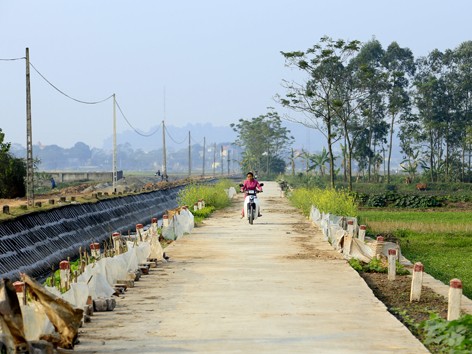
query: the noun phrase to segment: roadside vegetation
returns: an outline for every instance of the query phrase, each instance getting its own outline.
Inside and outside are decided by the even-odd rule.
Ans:
[[[344,190],[328,189],[312,188],[314,189],[302,188],[294,190],[287,195],[293,205],[301,210],[305,215],[309,215],[312,205],[316,206],[321,212],[354,217],[358,215],[357,205],[352,195]]]
[[[425,267],[425,271],[446,284],[453,278],[460,278],[463,283],[463,293],[472,299],[472,269],[469,256],[472,252],[472,226],[470,222],[470,211],[465,212],[439,211],[386,211],[360,210],[359,215],[359,222],[367,225],[369,235],[383,235],[399,242],[403,255],[413,262],[421,262]]]
[[[187,205],[190,209],[194,216],[196,224],[200,223],[204,219],[210,216],[213,211],[224,208],[230,205],[231,201],[228,197],[227,190],[231,187],[237,187],[231,180],[223,179],[212,185],[196,184],[196,183],[188,185],[179,192],[178,199],[179,205]],[[205,207],[201,210],[193,211],[193,205],[202,199],[205,203]]]

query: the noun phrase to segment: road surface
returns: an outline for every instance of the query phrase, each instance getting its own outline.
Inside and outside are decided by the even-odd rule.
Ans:
[[[240,195],[231,208],[216,212],[191,234],[170,245],[166,250],[171,259],[141,278],[125,295],[117,299],[117,306],[113,312],[95,313],[90,324],[85,324],[80,333],[80,344],[74,348],[77,353],[365,353],[429,353],[422,344],[395,318],[391,315],[359,276],[323,238],[322,234],[282,198],[276,183],[267,182],[260,196],[263,216],[250,226],[247,221],[239,218],[242,200]]]

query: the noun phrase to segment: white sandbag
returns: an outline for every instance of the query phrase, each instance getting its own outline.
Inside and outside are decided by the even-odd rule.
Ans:
[[[39,340],[41,335],[54,333],[55,331],[54,327],[48,318],[47,315],[36,306],[34,303],[21,307],[25,336],[28,341]]]
[[[187,209],[183,209],[180,214],[181,221],[183,225],[183,229],[184,233],[190,234],[193,230],[194,226],[194,217],[192,213]]]
[[[235,188],[233,187],[228,188],[230,189],[225,189],[226,192],[229,199],[232,199],[237,193]]]
[[[149,257],[151,248],[150,247],[150,243],[148,242],[140,242],[137,247],[136,251],[138,263],[138,265],[143,263],[146,262]]]
[[[45,286],[45,289],[51,293],[57,296],[61,296],[62,295],[60,291],[60,290],[55,287],[47,286]]]
[[[128,259],[126,255],[127,254],[121,254],[113,257],[114,261],[113,265],[114,267],[114,273],[116,277],[115,281],[116,280],[122,280],[127,279],[128,269]]]
[[[158,236],[152,236],[150,240],[150,251],[149,258],[152,259],[162,260],[163,258],[163,249],[159,241]]]
[[[92,277],[88,285],[89,290],[89,294],[91,295],[93,299],[102,298],[107,298],[113,295],[115,291],[108,283],[104,275],[99,272],[95,272]]]
[[[70,289],[66,292],[62,294],[62,298],[67,301],[75,307],[82,308],[86,305],[89,294],[89,290],[88,286],[84,283],[70,283]]]
[[[137,244],[136,246],[134,242],[127,241],[127,244],[128,250],[125,254],[125,255],[127,262],[127,271],[129,272],[133,272],[137,270],[139,265],[137,253]]]

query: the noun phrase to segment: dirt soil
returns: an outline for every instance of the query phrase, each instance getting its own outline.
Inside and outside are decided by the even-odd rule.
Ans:
[[[421,301],[409,303],[411,284],[411,276],[404,275],[400,276],[397,275],[395,281],[388,281],[386,273],[369,273],[363,272],[359,273],[373,291],[377,298],[385,304],[392,313],[397,314],[400,312],[407,312],[410,319],[416,322],[420,322],[429,318],[430,312],[435,312],[445,319],[447,316],[447,299],[436,293],[428,287],[423,286],[421,296]]]

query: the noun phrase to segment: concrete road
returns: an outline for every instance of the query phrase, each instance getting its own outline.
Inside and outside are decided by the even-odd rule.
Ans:
[[[395,318],[391,315],[358,275],[323,238],[321,233],[283,199],[275,183],[266,183],[265,190],[260,196],[263,216],[252,225],[239,218],[242,202],[241,195],[230,209],[217,212],[204,225],[167,248],[171,260],[145,276],[123,297],[117,298],[117,307],[113,312],[95,313],[91,323],[84,326],[79,337],[81,343],[73,350],[78,353],[237,353],[429,353],[422,344]]]

